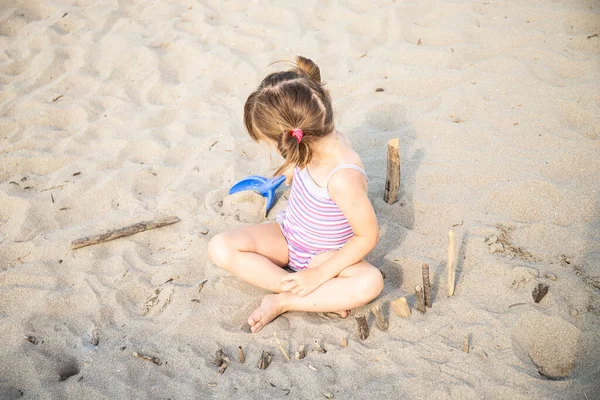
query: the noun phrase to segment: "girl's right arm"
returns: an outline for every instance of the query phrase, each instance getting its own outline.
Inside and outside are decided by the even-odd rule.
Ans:
[[[288,186],[290,186],[292,182],[293,178],[294,168],[295,168],[294,166],[290,166],[283,172],[283,176],[284,174],[286,178],[285,183]]]

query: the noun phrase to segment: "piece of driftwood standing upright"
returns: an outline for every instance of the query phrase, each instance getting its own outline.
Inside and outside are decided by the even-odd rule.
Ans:
[[[416,307],[420,312],[424,314],[426,312],[424,295],[422,287],[420,285],[416,285],[415,287],[416,301]]]
[[[355,318],[357,322],[357,329],[358,337],[362,340],[366,340],[368,337],[370,332],[366,317],[366,316],[362,315],[355,317]]]
[[[429,265],[426,263],[422,265],[422,272],[423,284],[424,296],[425,304],[427,308],[431,308],[432,306],[431,293],[430,285],[429,270]]]
[[[455,287],[456,262],[455,249],[455,234],[453,230],[448,231],[448,261],[447,266],[448,270],[447,293],[449,297],[453,296]]]
[[[411,316],[411,312],[407,302],[405,298],[401,297],[391,302],[392,307],[398,316],[403,318],[407,318]]]
[[[263,350],[257,366],[260,369],[265,369],[268,367],[272,360],[272,354],[265,350]]]
[[[102,243],[123,237],[129,236],[141,232],[180,222],[180,219],[176,217],[168,217],[149,221],[145,221],[137,223],[133,225],[118,229],[109,231],[103,234],[81,238],[73,241],[71,245],[71,249],[76,249],[88,246]]]
[[[539,303],[545,296],[548,292],[549,286],[541,283],[539,283],[534,289],[532,293],[533,298],[535,303]]]
[[[380,330],[385,331],[389,330],[389,323],[385,318],[381,309],[379,305],[373,305],[371,309],[375,317],[377,326],[378,326]]]
[[[306,355],[306,349],[305,345],[301,345],[295,353],[295,359],[298,360],[303,359]]]
[[[389,204],[393,204],[397,200],[400,183],[401,172],[400,165],[399,139],[395,138],[388,141],[387,170],[386,183],[384,195],[384,201]]]
[[[245,356],[244,351],[242,346],[238,346],[239,352],[239,359],[240,363],[244,363],[245,361]]]

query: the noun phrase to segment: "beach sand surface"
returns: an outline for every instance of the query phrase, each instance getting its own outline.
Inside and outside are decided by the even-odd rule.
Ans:
[[[0,1],[0,399],[206,399],[210,398],[377,399],[600,399],[600,383],[600,9],[598,1],[314,1],[119,1]],[[369,176],[369,195],[378,216],[382,240],[367,259],[385,274],[385,288],[379,298],[344,319],[328,314],[286,313],[254,335],[245,322],[266,293],[213,266],[207,257],[206,244],[217,233],[263,219],[261,199],[251,195],[227,197],[228,187],[248,174],[271,175],[281,161],[271,148],[253,142],[244,130],[242,116],[245,99],[268,72],[283,69],[298,53],[318,62],[334,102],[337,128],[348,135],[364,162]],[[180,218],[180,223],[72,251],[72,240],[168,215]],[[387,140],[400,138],[402,179],[397,203],[384,203]],[[433,306],[423,315],[413,308],[423,262],[430,265]],[[447,232],[456,231],[457,270],[455,296],[447,297]],[[305,359],[286,361],[278,349],[274,332],[291,355],[303,344],[308,349]],[[412,309],[411,318],[398,318],[389,303],[404,296]],[[364,342],[357,338],[355,315],[366,313],[371,333]],[[390,324],[388,331],[378,329],[369,308],[379,304]],[[222,375],[211,359],[220,348],[230,359]],[[288,192],[282,187],[268,221],[285,208]],[[264,371],[256,367],[263,349],[273,354],[270,366]],[[537,304],[531,292],[540,284],[549,286],[548,294]],[[238,360],[238,346],[245,350],[245,364]],[[315,340],[328,351],[318,353]]]

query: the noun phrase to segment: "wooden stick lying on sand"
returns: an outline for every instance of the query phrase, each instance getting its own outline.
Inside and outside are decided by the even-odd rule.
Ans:
[[[423,284],[424,294],[425,304],[427,308],[431,308],[432,306],[431,293],[430,285],[429,270],[429,265],[425,263],[422,267],[422,272]]]
[[[405,298],[401,297],[391,302],[392,307],[398,316],[403,318],[407,318],[411,316],[411,312],[407,302]]]
[[[420,312],[424,314],[426,312],[424,295],[422,287],[420,285],[416,285],[415,287],[416,301],[416,307]]]
[[[129,236],[141,232],[180,222],[180,219],[176,217],[168,217],[149,221],[145,221],[137,223],[133,225],[118,229],[109,231],[103,234],[81,238],[73,241],[71,245],[71,249],[76,249],[88,246],[102,243],[123,237]]]
[[[453,296],[455,287],[456,264],[455,245],[455,234],[453,230],[448,231],[448,261],[447,266],[448,270],[447,293],[449,297]]]
[[[398,198],[398,192],[400,185],[400,180],[401,174],[400,165],[399,138],[395,138],[388,141],[387,166],[387,170],[386,183],[384,195],[384,201],[389,204],[393,204]]]

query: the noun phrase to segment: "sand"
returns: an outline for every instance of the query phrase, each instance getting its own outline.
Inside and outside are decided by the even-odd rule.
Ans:
[[[600,5],[593,1],[324,2],[226,1],[4,1],[0,6],[0,399],[224,398],[317,398],[528,399],[533,398],[600,399],[600,72]],[[272,61],[291,59],[298,53],[318,62],[334,101],[337,127],[348,135],[362,157],[370,178],[369,193],[381,227],[381,241],[368,259],[386,274],[384,293],[376,300],[391,324],[387,332],[379,330],[369,315],[370,335],[364,342],[356,338],[356,310],[345,320],[327,314],[286,313],[257,334],[250,334],[245,321],[265,293],[215,268],[207,259],[206,244],[216,233],[262,219],[262,200],[251,194],[228,198],[227,189],[249,174],[271,175],[280,160],[268,147],[253,143],[243,129],[242,110],[245,99],[266,73],[286,66]],[[177,215],[181,223],[72,251],[71,240],[146,220]],[[405,319],[395,316],[389,302],[403,295],[414,308],[414,290],[425,262],[431,266],[433,308]],[[402,173],[399,201],[390,206],[383,201],[387,139],[400,137]],[[446,240],[449,228],[456,230],[458,253],[455,296],[446,297]],[[304,360],[285,361],[274,339],[275,331],[291,355],[302,344],[309,350]],[[231,359],[222,376],[211,360],[219,348]],[[549,286],[549,293],[536,305],[530,293],[540,282]],[[286,188],[281,189],[268,221],[286,206]],[[266,371],[256,368],[263,349],[274,355]],[[238,362],[238,345],[245,349],[246,363]],[[327,353],[316,352],[315,339],[324,345]],[[157,363],[134,356],[134,352],[156,358]],[[467,336],[469,353],[462,351]]]

